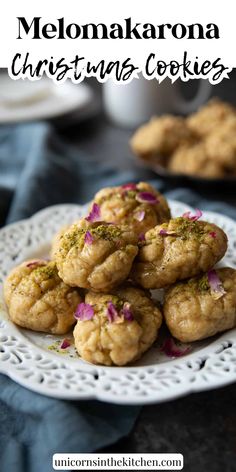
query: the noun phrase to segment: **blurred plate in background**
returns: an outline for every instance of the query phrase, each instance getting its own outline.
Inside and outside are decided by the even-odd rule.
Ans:
[[[0,75],[0,124],[8,123],[51,118],[60,116],[71,112],[80,111],[84,118],[85,110],[88,114],[93,104],[94,94],[91,88],[84,83],[76,85],[69,81],[57,85],[51,80],[44,76],[38,81],[20,80],[15,81],[9,78],[6,72]]]
[[[235,190],[236,182],[236,176],[231,176],[233,177],[228,176],[220,178],[208,178],[188,174],[174,173],[167,169],[167,168],[151,159],[147,160],[143,159],[140,157],[134,156],[140,166],[145,167],[153,171],[157,176],[162,178],[167,182],[177,187],[181,187],[188,186],[192,188],[200,188],[211,190],[230,191]]]

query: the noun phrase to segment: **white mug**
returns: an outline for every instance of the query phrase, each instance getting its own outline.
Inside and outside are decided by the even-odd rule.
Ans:
[[[160,84],[155,80],[149,80],[139,77],[138,79],[134,79],[128,84],[117,84],[111,78],[103,85],[103,98],[105,111],[111,120],[120,125],[126,127],[135,127],[147,121],[154,115],[160,115],[164,113],[187,114],[193,112],[210,97],[211,86],[208,80],[199,80],[199,86],[195,97],[190,100],[186,100],[181,94],[181,92],[178,81],[172,84],[170,80],[166,79]]]

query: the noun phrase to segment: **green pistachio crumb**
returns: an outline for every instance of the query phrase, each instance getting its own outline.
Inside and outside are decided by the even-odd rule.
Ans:
[[[207,275],[205,275],[199,279],[198,282],[198,288],[200,291],[204,291],[209,290],[210,287],[209,284],[208,280]]]
[[[74,227],[69,231],[64,234],[62,240],[62,250],[69,252],[70,249],[74,246],[82,246],[82,245],[84,241],[84,237],[86,230],[84,229],[79,229],[75,224]]]
[[[84,240],[87,229],[83,228],[82,230],[75,225],[73,229],[66,233],[63,238],[61,247],[62,251],[68,253],[71,248],[75,246],[82,250],[84,244]],[[92,228],[88,228],[91,235],[96,238],[101,239],[112,241],[120,237],[122,233],[121,229],[113,225],[108,225],[102,224]]]
[[[37,278],[37,276],[44,277],[47,279],[56,277],[58,273],[57,270],[57,268],[55,262],[50,262],[46,265],[42,266],[36,268],[33,272],[33,273]]]
[[[121,236],[122,232],[121,229],[115,226],[111,225],[100,225],[95,228],[91,229],[90,231],[92,235],[97,236],[102,239],[109,240],[111,241]]]
[[[190,235],[192,237],[193,237],[197,239],[201,239],[204,236],[205,232],[204,226],[197,221],[192,221],[186,218],[180,217],[176,218],[176,220],[177,225],[174,229],[176,232],[176,236],[181,238],[182,239],[188,239]]]
[[[134,199],[136,197],[137,193],[137,191],[133,190],[129,190],[125,192],[125,197],[127,197],[131,199]]]
[[[210,288],[207,275],[208,274],[204,274],[204,275],[196,279],[193,278],[188,281],[188,284],[190,288],[193,288],[193,290],[197,290],[196,289],[201,292],[209,290]]]

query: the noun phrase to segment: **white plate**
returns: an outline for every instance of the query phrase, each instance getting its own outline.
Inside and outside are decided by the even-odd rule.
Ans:
[[[41,394],[64,399],[95,399],[122,404],[144,404],[165,401],[193,392],[219,387],[236,380],[236,329],[198,343],[194,343],[191,353],[175,360],[164,357],[157,344],[135,364],[127,367],[112,367],[94,366],[79,359],[72,346],[68,351],[55,351],[62,338],[49,336],[21,329],[11,323],[8,319],[2,295],[2,282],[11,268],[30,257],[45,256],[48,252],[53,234],[64,224],[70,223],[87,212],[87,206],[69,205],[58,205],[43,210],[31,218],[5,227],[0,232],[0,279],[1,283],[0,304],[0,371],[22,385]],[[236,268],[236,223],[230,219],[216,213],[204,212],[204,218],[221,226],[229,236],[229,247],[222,264]],[[179,202],[169,201],[174,217],[183,214],[189,207]]]
[[[14,81],[7,76],[7,73],[0,75],[0,123],[8,123],[25,121],[42,119],[46,119],[59,116],[76,110],[84,114],[86,109],[93,108],[94,93],[91,88],[85,84],[80,84],[76,85],[68,81],[58,85],[54,84],[52,80],[44,77],[37,81],[32,82],[28,80],[22,80]]]

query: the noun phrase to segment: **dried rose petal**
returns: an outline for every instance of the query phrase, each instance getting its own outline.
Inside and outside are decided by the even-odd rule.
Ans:
[[[156,196],[149,192],[141,192],[136,195],[136,199],[138,202],[143,203],[154,204],[159,203],[159,201]]]
[[[89,304],[85,303],[80,303],[77,307],[74,317],[78,320],[85,321],[92,319],[94,315],[94,311],[93,307]]]
[[[62,349],[66,349],[71,346],[70,342],[66,337],[62,342],[60,348]]]
[[[173,231],[168,231],[164,229],[161,229],[159,233],[161,236],[176,236],[176,233]]]
[[[90,222],[93,222],[100,221],[101,217],[101,213],[100,206],[98,204],[94,203],[92,206],[92,208],[89,214],[85,219]]]
[[[215,239],[216,237],[216,232],[215,231],[211,231],[210,233],[209,231],[209,235],[213,238]]]
[[[119,315],[117,310],[114,304],[110,301],[108,303],[107,312],[107,316],[110,323],[114,322]]]
[[[216,300],[220,298],[227,293],[225,291],[222,283],[218,276],[216,271],[214,270],[209,270],[207,274],[208,280],[209,286],[210,284],[210,289],[212,297]]]
[[[126,191],[132,190],[136,190],[136,184],[132,183],[128,183],[123,185],[120,187],[124,190],[128,190]]]
[[[140,241],[145,241],[145,235],[143,232],[139,234],[138,239]]]
[[[31,261],[25,265],[27,266],[25,267],[32,267],[36,266],[35,267],[44,265],[46,264],[42,261],[38,260],[33,260],[35,261]]]
[[[174,358],[176,357],[180,357],[188,353],[191,349],[191,347],[189,346],[185,346],[177,345],[172,337],[167,337],[169,338],[166,338],[161,347],[161,351],[165,353],[167,355],[166,356]]]
[[[190,219],[191,212],[189,211],[185,212],[182,216],[184,218]]]
[[[124,316],[124,318],[128,321],[133,321],[134,317],[130,307],[131,307],[130,303],[126,302],[125,302],[123,307],[121,311],[121,312]]]
[[[183,214],[182,217],[188,219],[192,221],[197,221],[200,217],[201,219],[202,214],[203,214],[201,210],[200,209],[196,209],[196,213],[195,215],[191,215],[191,211],[188,211]]]
[[[142,222],[144,220],[145,216],[145,211],[143,210],[144,211],[140,211],[134,214],[134,217],[137,221]]]
[[[93,243],[94,239],[92,235],[89,231],[86,231],[84,239],[85,244],[91,245]]]

